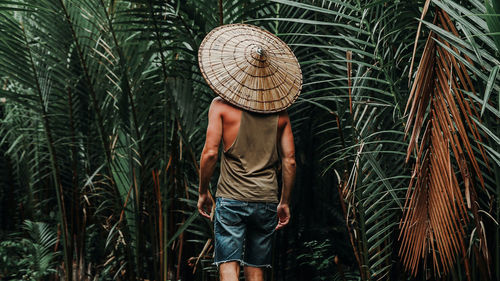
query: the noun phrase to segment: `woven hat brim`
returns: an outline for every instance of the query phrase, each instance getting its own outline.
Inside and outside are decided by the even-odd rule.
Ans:
[[[288,45],[275,35],[268,31],[252,25],[244,24],[230,24],[215,28],[207,34],[201,44],[198,53],[199,67],[204,78],[213,91],[231,104],[253,112],[266,113],[278,112],[288,108],[298,97],[302,88],[302,73],[297,59]],[[258,48],[262,48],[264,55],[259,55]]]

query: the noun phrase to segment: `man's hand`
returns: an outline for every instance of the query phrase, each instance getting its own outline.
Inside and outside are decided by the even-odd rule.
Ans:
[[[282,228],[287,225],[290,219],[290,212],[288,204],[284,204],[280,203],[277,208],[278,223],[275,229],[276,230],[278,230]]]
[[[199,196],[197,206],[199,213],[203,216],[209,219],[211,219],[210,212],[211,214],[213,203],[213,201],[211,197],[208,192],[205,192],[199,193]]]

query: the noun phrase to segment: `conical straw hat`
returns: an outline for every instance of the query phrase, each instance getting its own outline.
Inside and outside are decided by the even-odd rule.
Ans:
[[[245,24],[228,24],[216,28],[209,32],[202,42],[198,52],[199,65],[203,76],[213,91],[232,104],[253,112],[268,113],[281,111],[288,107],[297,99],[302,87],[302,73],[297,59],[286,43],[273,34],[256,26]]]

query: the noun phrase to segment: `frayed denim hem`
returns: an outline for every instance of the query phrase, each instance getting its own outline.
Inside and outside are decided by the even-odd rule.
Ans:
[[[241,266],[245,266],[258,267],[272,268],[273,267],[269,264],[259,265],[250,264],[245,262],[240,259],[230,259],[228,260],[221,261],[215,262],[213,262],[212,265],[216,265],[218,269],[220,265],[220,264],[228,262],[235,261],[239,262]]]
[[[259,267],[271,268],[273,267],[269,264],[259,265],[250,264],[245,262],[241,262],[243,266]]]
[[[217,267],[218,268],[220,264],[233,261],[236,261],[240,263],[240,265],[242,265],[245,263],[240,259],[228,259],[228,260],[213,262],[212,265],[216,265]]]

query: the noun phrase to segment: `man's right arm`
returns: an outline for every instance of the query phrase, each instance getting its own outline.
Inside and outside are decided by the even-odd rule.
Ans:
[[[205,217],[211,218],[211,210],[213,206],[213,202],[208,190],[209,183],[217,162],[219,145],[222,135],[222,121],[220,105],[220,98],[215,98],[210,105],[208,116],[208,125],[206,135],[205,144],[201,155],[199,176],[199,196],[197,205],[199,213]]]
[[[279,220],[276,229],[280,229],[289,223],[290,215],[289,205],[291,192],[294,184],[296,171],[295,151],[293,135],[291,127],[291,123],[288,114],[285,112],[282,117],[285,121],[285,125],[280,138],[280,148],[282,164],[282,189],[280,202],[278,206],[278,216]]]

